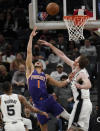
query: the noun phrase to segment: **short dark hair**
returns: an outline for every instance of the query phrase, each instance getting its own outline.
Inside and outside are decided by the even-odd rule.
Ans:
[[[79,67],[82,69],[86,67],[87,67],[88,63],[89,65],[89,60],[88,59],[85,55],[81,55],[79,59]]]
[[[63,80],[65,80],[69,77],[66,75],[62,75],[60,79],[61,80],[65,79]]]
[[[11,87],[11,83],[9,81],[5,81],[2,86],[2,91],[5,92],[9,92]]]

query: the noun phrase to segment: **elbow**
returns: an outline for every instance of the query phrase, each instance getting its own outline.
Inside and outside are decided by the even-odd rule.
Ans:
[[[86,87],[86,89],[90,89],[92,86],[90,82]]]

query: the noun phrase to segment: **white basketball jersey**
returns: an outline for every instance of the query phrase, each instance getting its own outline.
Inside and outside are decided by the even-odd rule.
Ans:
[[[4,94],[5,95],[1,95],[1,111],[3,115],[3,121],[6,122],[11,122],[19,120],[22,120],[21,113],[21,103],[20,102],[17,94],[8,95]]]
[[[89,76],[89,75],[86,69],[85,68],[83,69],[76,73],[76,74],[73,79],[71,83],[71,88],[73,93],[74,101],[78,99],[76,98],[83,99],[89,99],[90,98],[90,94],[89,89],[77,89],[75,85],[77,76],[80,75],[78,74],[82,72],[86,75],[87,75],[88,78]]]

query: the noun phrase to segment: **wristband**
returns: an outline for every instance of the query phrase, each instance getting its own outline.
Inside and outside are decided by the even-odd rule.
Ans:
[[[70,82],[69,78],[66,80],[68,84]]]

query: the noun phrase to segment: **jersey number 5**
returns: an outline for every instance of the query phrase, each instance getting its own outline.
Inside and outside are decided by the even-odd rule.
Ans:
[[[15,115],[14,105],[8,105],[7,108],[8,115],[11,116]]]

